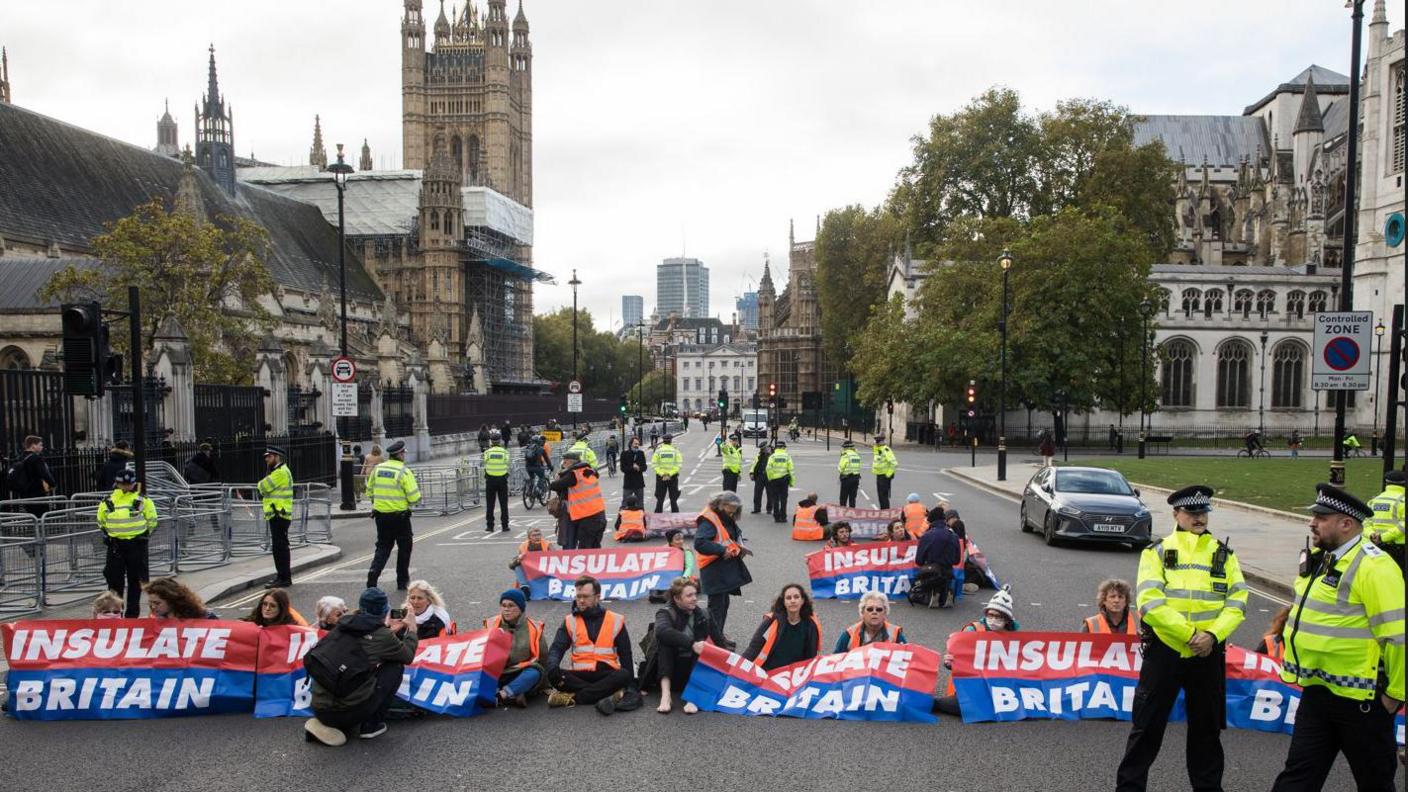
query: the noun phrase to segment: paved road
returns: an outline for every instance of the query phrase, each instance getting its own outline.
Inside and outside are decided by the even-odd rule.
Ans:
[[[471,720],[428,719],[395,723],[384,738],[334,751],[303,743],[300,719],[258,720],[243,715],[133,722],[22,723],[0,719],[0,745],[6,746],[7,778],[39,780],[54,790],[207,790],[392,788],[538,790],[554,782],[580,789],[686,789],[707,783],[719,788],[790,789],[818,786],[855,789],[1086,790],[1109,788],[1129,727],[1117,722],[1034,722],[970,725],[945,717],[935,726],[804,721],[715,715],[656,715],[653,696],[642,711],[603,718],[589,708],[550,712],[540,701],[526,711],[495,711]],[[1137,556],[1126,551],[1051,548],[1017,530],[1015,503],[976,491],[936,471],[949,455],[902,454],[895,496],[918,490],[931,503],[939,492],[950,496],[1002,578],[1012,583],[1020,620],[1025,629],[1072,629],[1091,609],[1095,585],[1106,576],[1134,577]],[[482,512],[418,521],[413,573],[439,585],[460,625],[470,625],[495,611],[497,594],[512,582],[505,564],[529,524],[550,522],[540,510],[526,514],[513,503],[513,532],[485,534]],[[728,632],[744,643],[773,595],[788,581],[806,581],[801,549],[765,516],[745,516],[743,528],[757,556],[749,561],[756,581],[733,606]],[[371,525],[338,523],[339,542],[347,544],[346,560],[300,579],[292,591],[296,603],[307,614],[318,596],[330,593],[354,599],[363,585]],[[1288,737],[1233,729],[1225,733],[1227,790],[1267,789],[1285,754]],[[914,642],[941,648],[948,633],[979,615],[985,596],[967,596],[955,610],[930,611],[897,604],[895,617]],[[694,510],[719,483],[718,462],[698,430],[678,442],[688,461],[683,478],[686,508]],[[801,486],[835,497],[834,453],[804,442],[793,447]],[[1184,790],[1183,725],[1172,725],[1150,789]],[[1257,595],[1236,641],[1248,646],[1260,636],[1278,603]],[[821,601],[817,608],[829,641],[857,618],[854,603]],[[634,640],[656,609],[643,601],[612,604],[627,617]],[[529,613],[554,624],[566,611],[566,603],[532,603]],[[1352,789],[1352,778],[1341,760],[1326,789]],[[247,610],[246,597],[221,603],[231,614]],[[608,493],[619,492],[619,478],[609,481]],[[861,500],[874,497],[867,483]]]

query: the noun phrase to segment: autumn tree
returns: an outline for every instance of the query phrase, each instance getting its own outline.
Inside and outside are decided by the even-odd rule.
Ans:
[[[826,213],[816,240],[816,278],[822,335],[828,358],[849,371],[855,352],[855,342],[874,309],[885,302],[886,280],[892,257],[902,240],[898,219],[881,208],[867,210],[858,204]]]

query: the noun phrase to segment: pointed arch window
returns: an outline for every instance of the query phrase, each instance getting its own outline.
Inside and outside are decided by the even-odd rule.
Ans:
[[[1298,319],[1304,317],[1306,301],[1306,295],[1304,291],[1300,290],[1293,290],[1288,293],[1286,306],[1287,314]]]
[[[1250,363],[1252,356],[1250,344],[1240,339],[1233,339],[1224,343],[1218,350],[1217,367],[1217,392],[1216,406],[1223,408],[1250,408],[1250,394],[1251,390]]]
[[[440,226],[439,221],[439,212],[433,209],[429,211],[429,226],[431,230],[439,230]]]
[[[1301,408],[1303,401],[1304,379],[1304,371],[1307,354],[1305,347],[1297,341],[1283,341],[1274,348],[1272,355],[1273,370],[1271,404],[1272,408]]]
[[[1209,289],[1204,295],[1203,313],[1206,318],[1211,318],[1216,314],[1221,314],[1223,310],[1223,292],[1219,289]]]
[[[1309,295],[1308,309],[1311,314],[1316,313],[1325,312],[1328,299],[1326,292],[1316,290]]]
[[[1236,292],[1234,297],[1233,306],[1234,312],[1239,314],[1244,318],[1250,318],[1253,305],[1254,295],[1252,291],[1248,289],[1243,289]]]
[[[1264,289],[1257,293],[1256,298],[1256,311],[1261,318],[1265,319],[1270,314],[1276,313],[1276,293],[1270,289]]]
[[[1195,394],[1193,376],[1193,363],[1196,357],[1196,351],[1190,341],[1182,339],[1173,339],[1162,346],[1162,395],[1161,402],[1163,407],[1193,407],[1195,402]]]
[[[1184,290],[1182,294],[1182,309],[1186,318],[1191,318],[1192,315],[1200,310],[1202,293],[1197,289],[1190,288]]]

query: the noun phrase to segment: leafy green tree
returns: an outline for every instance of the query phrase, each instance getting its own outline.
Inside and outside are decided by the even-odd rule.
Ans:
[[[662,401],[674,402],[676,398],[676,390],[674,378],[670,377],[665,370],[649,370],[641,382],[632,384],[629,393],[633,413],[637,409],[636,401],[638,392],[646,414],[654,412]]]
[[[578,309],[577,318],[577,375],[587,393],[596,398],[617,398],[638,380],[638,341],[634,336],[621,341],[612,333],[596,329],[590,312]],[[552,383],[555,392],[565,392],[566,385],[573,377],[572,340],[572,308],[561,308],[553,313],[534,316],[534,361],[536,374]]]
[[[277,287],[264,258],[268,236],[260,226],[243,218],[219,216],[207,223],[187,213],[168,210],[159,198],[138,207],[133,214],[111,224],[107,232],[94,238],[91,245],[102,264],[94,269],[69,266],[53,275],[40,293],[57,300],[97,299],[107,308],[126,309],[128,286],[138,286],[142,299],[142,343],[148,349],[166,317],[175,317],[190,341],[197,381],[209,383],[250,384],[256,374],[252,362],[259,339],[276,325],[275,317],[261,304]],[[114,347],[126,349],[126,333],[114,333]]]
[[[854,342],[870,317],[871,311],[885,300],[886,280],[892,257],[902,236],[899,232],[899,219],[880,208],[867,210],[857,205],[827,212],[816,241],[817,287],[821,319],[821,328],[827,356],[848,369],[854,359]]]

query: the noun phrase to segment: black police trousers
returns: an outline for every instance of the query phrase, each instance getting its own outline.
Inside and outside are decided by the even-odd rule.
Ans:
[[[886,509],[890,508],[890,502],[891,484],[893,476],[886,476],[876,475],[876,484],[878,507],[882,509]]]
[[[389,558],[393,545],[397,549],[396,568],[396,583],[398,591],[406,589],[410,581],[410,562],[413,545],[411,515],[409,511],[392,513],[374,512],[374,519],[376,526],[376,540],[374,554],[368,573],[367,584],[368,588],[377,586],[381,574]]]
[[[282,516],[272,516],[267,519],[271,538],[271,551],[276,571],[276,579],[274,583],[287,586],[291,584],[291,554],[289,536],[290,518]]]
[[[679,513],[678,499],[680,495],[678,475],[673,475],[666,479],[657,475],[654,494],[656,498],[655,513],[662,513],[664,499],[668,494],[672,513]]]
[[[771,493],[768,487],[766,478],[760,474],[754,480],[753,507],[753,513],[758,513],[763,508],[766,495],[766,512],[771,514],[773,510],[771,499]]]
[[[1225,684],[1224,651],[1221,645],[1206,657],[1181,658],[1178,653],[1156,637],[1150,637],[1144,644],[1143,663],[1133,702],[1132,723],[1125,754],[1117,770],[1116,792],[1141,792],[1146,789],[1149,771],[1159,752],[1172,706],[1179,692],[1183,691],[1187,717],[1186,766],[1192,789],[1196,792],[1221,792],[1224,760],[1219,732],[1225,727]]]
[[[789,477],[784,476],[768,481],[768,497],[772,514],[775,522],[784,523],[788,521],[787,508],[789,485]]]
[[[148,537],[144,535],[128,539],[108,538],[106,556],[103,575],[109,590],[121,596],[125,593],[125,608],[124,615],[128,618],[138,618],[140,614],[143,586],[149,580],[148,557]]]
[[[839,505],[855,508],[856,502],[860,479],[859,475],[845,475],[840,477],[840,486]]]
[[[737,493],[740,474],[732,471],[724,470],[722,472],[723,490]]]
[[[1358,701],[1342,697],[1319,685],[1311,685],[1303,690],[1285,766],[1273,785],[1273,792],[1293,792],[1322,789],[1338,753],[1343,752],[1359,790],[1395,790],[1396,744],[1394,733],[1394,716],[1383,707],[1377,694],[1372,700]]]
[[[496,500],[500,508],[501,524],[504,531],[509,530],[508,503],[508,495],[509,491],[508,476],[497,476],[485,475],[485,497],[487,530],[492,531],[495,526],[495,506]]]

